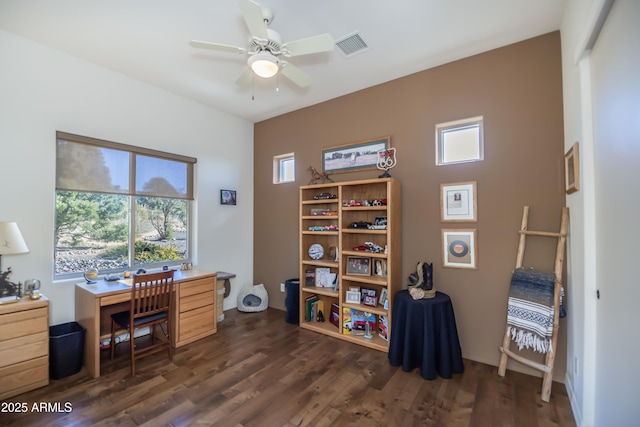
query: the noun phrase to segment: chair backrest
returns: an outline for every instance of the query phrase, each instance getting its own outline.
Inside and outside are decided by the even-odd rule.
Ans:
[[[174,287],[173,278],[174,270],[162,271],[164,272],[135,275],[133,279],[131,306],[131,318],[133,319],[163,312],[168,312],[172,302]]]

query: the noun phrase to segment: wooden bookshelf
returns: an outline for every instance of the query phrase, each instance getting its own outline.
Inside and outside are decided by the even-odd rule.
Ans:
[[[391,329],[391,313],[393,305],[393,296],[401,287],[400,238],[400,183],[391,177],[366,180],[300,186],[300,193],[300,327],[386,352]],[[344,313],[344,309],[366,312],[375,316],[376,326],[369,339],[361,335],[349,334]],[[347,292],[352,288],[375,290],[377,304],[373,306],[347,301]],[[386,229],[352,228],[351,224],[362,222],[374,225],[378,224],[386,217]],[[337,305],[340,319],[338,328],[330,322],[332,303]],[[387,340],[383,339],[378,332],[380,316],[386,316]],[[318,278],[328,272],[330,278],[337,278],[337,290],[331,282],[329,287],[318,286],[325,281]],[[309,254],[309,249],[313,244],[322,246],[322,256],[314,260]],[[314,296],[316,310],[310,318],[306,300]],[[323,305],[324,322],[317,321],[317,305]],[[388,303],[386,308],[379,302],[383,289],[387,293]],[[354,271],[354,265],[365,270]],[[316,198],[328,194],[331,198]],[[375,252],[376,246],[380,252]],[[358,261],[362,261],[363,268]]]

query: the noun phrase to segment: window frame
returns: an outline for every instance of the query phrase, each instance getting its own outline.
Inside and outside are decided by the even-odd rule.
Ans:
[[[59,192],[78,192],[89,194],[119,195],[127,198],[128,237],[127,242],[127,267],[101,270],[100,273],[107,273],[120,272],[128,269],[149,268],[154,268],[173,263],[191,262],[192,256],[193,206],[194,196],[194,166],[197,161],[196,158],[139,147],[57,131],[56,136],[56,180],[54,201],[58,199]],[[135,260],[136,256],[135,244],[136,240],[136,220],[138,197],[153,198],[167,198],[184,201],[186,205],[186,257],[173,261],[157,261],[137,264]],[[129,154],[129,188],[125,191],[82,190],[70,188],[64,185],[59,185],[58,174],[58,145],[60,140],[73,143],[84,144],[103,149],[111,149],[125,152]],[[151,193],[147,190],[138,191],[135,187],[136,167],[136,160],[138,156],[152,157],[158,159],[183,163],[187,166],[184,177],[186,187],[183,194],[172,196]],[[61,280],[82,277],[83,271],[57,273],[56,265],[57,245],[57,236],[54,234],[54,259],[52,276],[54,280]],[[57,224],[58,207],[54,206],[55,220]]]
[[[292,183],[296,181],[295,172],[295,153],[290,153],[273,156],[273,184],[281,184]],[[291,180],[283,180],[283,162],[289,161],[289,160],[293,161],[293,176]]]
[[[484,141],[483,132],[484,134],[483,116],[472,117],[444,123],[436,124],[435,128],[436,154],[436,165],[440,166],[484,161]],[[459,130],[461,130],[478,127],[478,156],[474,158],[470,158],[462,160],[450,161],[445,161],[444,158],[445,152],[443,135],[448,132]]]

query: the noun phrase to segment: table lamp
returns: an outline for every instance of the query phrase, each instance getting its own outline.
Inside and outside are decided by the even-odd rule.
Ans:
[[[16,222],[0,222],[0,273],[2,273],[1,262],[1,255],[7,255],[20,254],[30,252]]]

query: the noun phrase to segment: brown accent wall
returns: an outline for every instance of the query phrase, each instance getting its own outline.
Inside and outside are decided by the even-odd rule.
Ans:
[[[308,184],[311,175],[305,170],[310,166],[321,168],[320,153],[322,148],[388,135],[397,151],[398,165],[389,172],[402,183],[402,275],[404,288],[418,261],[434,262],[434,280],[436,289],[451,295],[464,357],[497,366],[505,322],[510,279],[515,263],[523,205],[530,205],[530,229],[557,231],[565,199],[563,179],[563,125],[560,34],[555,32],[434,68],[258,123],[255,127],[255,152],[254,281],[267,287],[272,308],[285,309],[283,295],[278,284],[298,275],[298,186]],[[484,115],[485,160],[481,162],[446,166],[435,166],[435,124]],[[478,223],[440,223],[440,183],[477,181]],[[477,228],[478,269],[473,271],[441,267],[441,232],[442,228]],[[552,272],[556,242],[540,242],[540,238],[529,238],[524,264]],[[272,185],[272,156],[295,152],[296,183]],[[566,330],[562,319],[554,379],[563,381],[566,362]],[[376,177],[380,170],[332,175],[333,180],[342,181]],[[528,368],[510,362],[510,368],[532,373]]]

